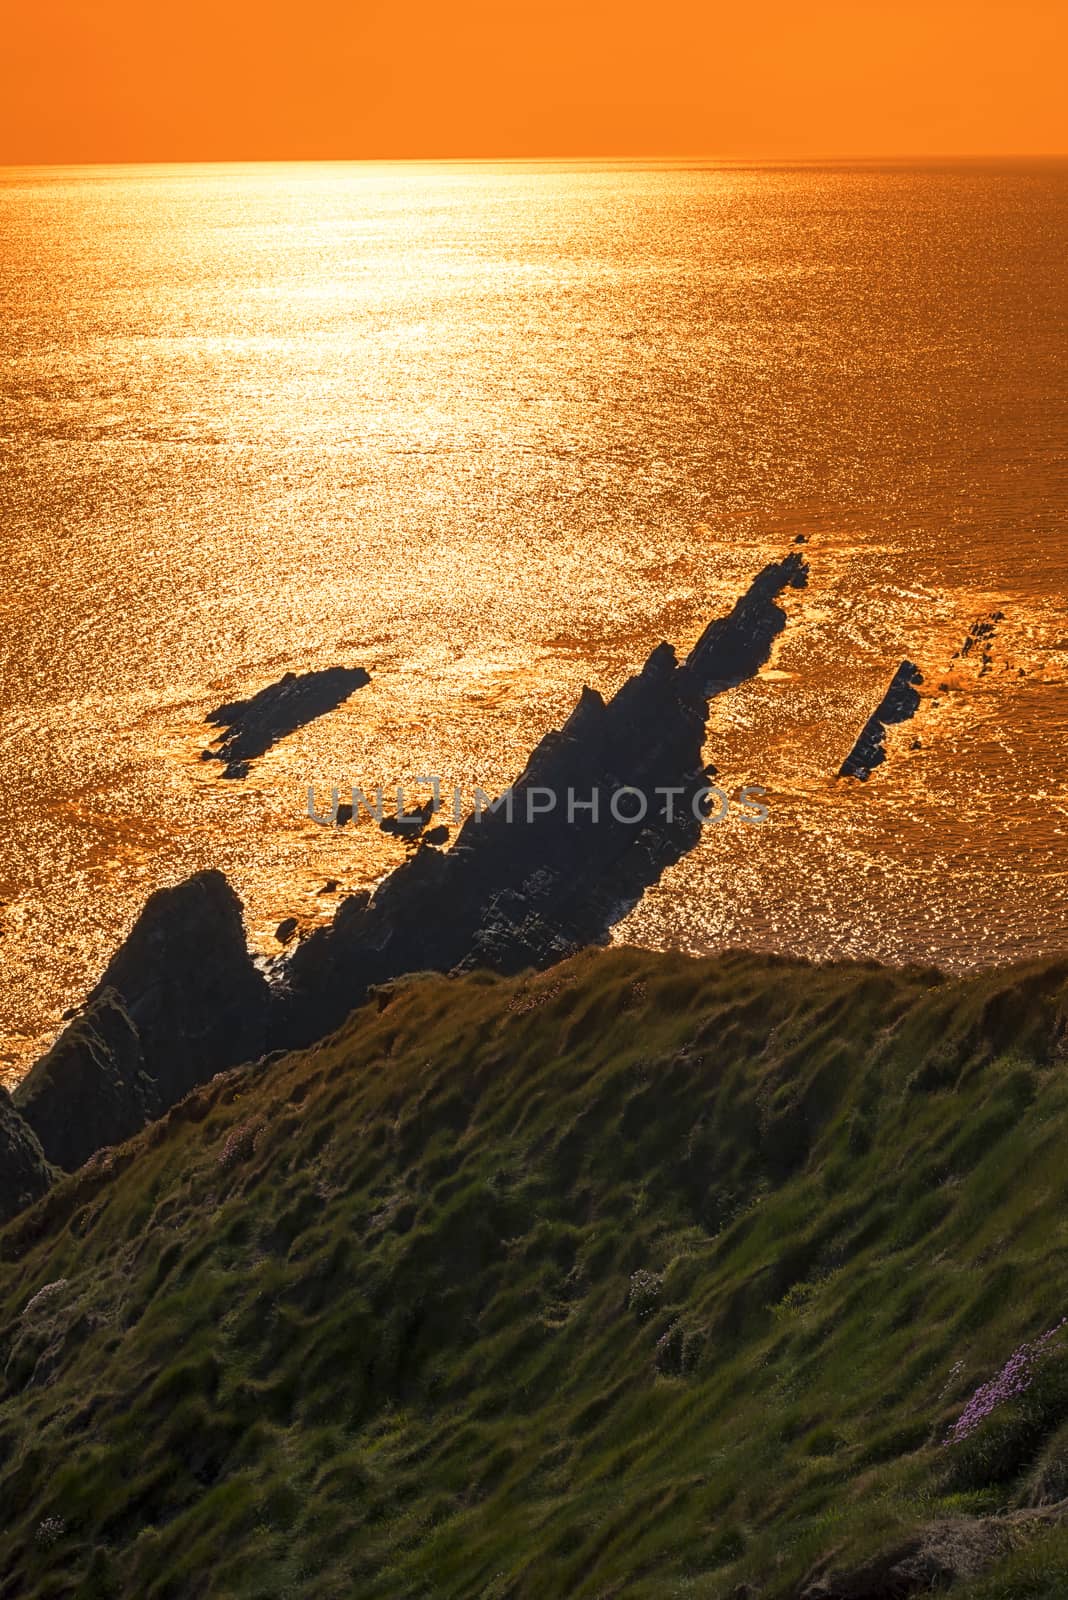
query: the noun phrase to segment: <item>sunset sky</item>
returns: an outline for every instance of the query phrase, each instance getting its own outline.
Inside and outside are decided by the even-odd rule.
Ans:
[[[1061,0],[895,0],[766,1],[760,5],[721,4],[716,0],[538,0],[537,4],[481,0],[357,4],[350,0],[191,0],[180,6],[154,6],[139,0],[43,0],[9,10],[0,60],[0,163],[319,158],[570,156],[771,156],[1062,153],[1068,150],[1063,85],[1067,9]]]

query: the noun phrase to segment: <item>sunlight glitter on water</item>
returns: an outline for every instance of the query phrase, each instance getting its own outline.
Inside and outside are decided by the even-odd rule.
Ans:
[[[0,179],[2,660],[0,672],[0,1060],[15,1072],[96,976],[150,890],[210,864],[231,874],[261,950],[284,915],[322,918],[337,901],[319,889],[372,882],[404,853],[370,825],[329,834],[303,815],[306,783],[397,781],[421,772],[502,788],[588,683],[610,693],[664,636],[682,649],[802,532],[812,573],[767,671],[713,704],[707,752],[730,782],[767,782],[774,822],[761,838],[720,830],[666,876],[619,930],[620,937],[703,950],[725,943],[969,965],[1062,947],[1068,907],[1068,660],[1063,248],[1068,186],[1063,166],[990,168],[286,167],[9,172]],[[283,675],[336,663],[368,668],[372,684],[268,753],[238,785],[199,761],[207,710]],[[839,764],[905,655],[925,673],[921,708],[867,786],[835,782]],[[952,664],[971,623],[1001,609],[988,671]]]

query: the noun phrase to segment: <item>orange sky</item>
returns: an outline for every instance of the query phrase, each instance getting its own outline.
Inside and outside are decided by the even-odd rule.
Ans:
[[[399,0],[361,5],[355,0],[183,0],[178,6],[139,0],[15,0],[0,38],[0,163],[318,158],[641,155],[765,156],[1068,153],[1063,81],[1068,9],[1063,0],[938,0],[868,3],[864,0],[771,0],[725,5],[716,0]]]

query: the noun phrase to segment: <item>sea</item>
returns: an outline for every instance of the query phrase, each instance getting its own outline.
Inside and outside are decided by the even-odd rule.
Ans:
[[[1057,162],[328,164],[3,169],[0,187],[0,1082],[15,1083],[93,983],[152,891],[208,866],[223,869],[242,897],[251,944],[266,960],[287,917],[303,932],[329,918],[346,892],[374,884],[413,848],[366,817],[341,829],[317,823],[333,786],[455,792],[501,791],[588,685],[610,695],[663,639],[683,653],[768,562],[802,549],[809,584],[782,597],[788,620],[764,669],[711,703],[706,754],[723,788],[765,788],[766,825],[715,825],[616,928],[619,941],[703,953],[729,947],[963,969],[1030,959],[1068,949],[1068,288],[1068,166]],[[297,671],[362,666],[371,678],[339,708],[284,738],[236,781],[205,759],[211,710]],[[887,732],[885,761],[863,782],[837,772],[904,659],[923,674],[915,716]]]

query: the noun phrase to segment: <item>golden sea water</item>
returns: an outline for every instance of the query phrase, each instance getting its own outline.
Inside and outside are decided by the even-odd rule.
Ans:
[[[17,1077],[101,969],[150,891],[208,865],[223,868],[241,893],[255,947],[270,953],[279,919],[322,920],[345,890],[374,881],[405,853],[373,825],[324,830],[306,817],[305,785],[393,782],[432,772],[466,787],[503,788],[586,683],[611,693],[662,637],[686,648],[762,566],[808,534],[809,588],[786,596],[789,623],[767,671],[713,703],[707,748],[725,783],[768,786],[771,825],[714,827],[617,930],[627,940],[705,952],[726,945],[967,967],[1068,946],[1068,487],[1065,480],[1068,168],[1050,164],[911,166],[359,165],[11,170],[0,174],[0,1076]],[[236,783],[200,759],[206,711],[282,676],[332,663],[367,667],[373,679],[340,709],[284,740]],[[834,780],[839,764],[904,656],[924,671],[921,708],[867,785]],[[952,660],[973,621],[1002,610],[988,660]]]

